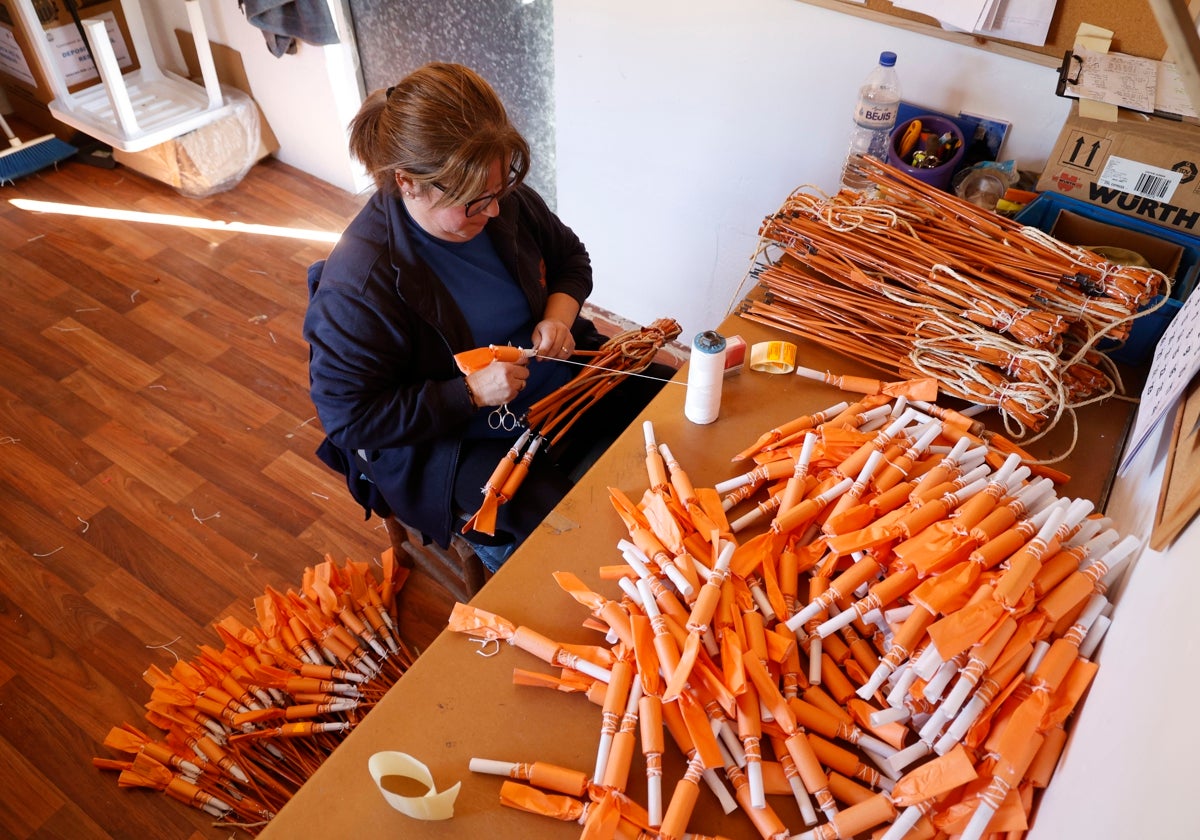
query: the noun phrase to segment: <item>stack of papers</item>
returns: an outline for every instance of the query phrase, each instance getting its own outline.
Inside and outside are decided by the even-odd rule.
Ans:
[[[926,15],[937,19],[943,27],[1036,46],[1044,45],[1057,0],[892,0],[895,7]]]

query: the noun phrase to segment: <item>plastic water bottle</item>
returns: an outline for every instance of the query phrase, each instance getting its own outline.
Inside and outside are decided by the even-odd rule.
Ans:
[[[856,156],[868,154],[882,161],[887,160],[890,135],[895,123],[901,95],[898,76],[895,70],[896,54],[889,51],[881,52],[878,65],[870,72],[860,90],[858,101],[855,109],[846,162],[843,168],[842,185],[856,189],[863,189],[869,186],[870,182],[850,171],[850,164]]]

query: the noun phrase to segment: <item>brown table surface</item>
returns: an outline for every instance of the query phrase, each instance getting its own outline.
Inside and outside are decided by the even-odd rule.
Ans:
[[[556,669],[509,645],[488,659],[479,655],[480,646],[461,634],[445,632],[439,637],[260,835],[266,840],[392,836],[406,838],[481,838],[578,837],[580,826],[506,808],[499,804],[500,778],[468,771],[472,756],[508,761],[547,761],[592,773],[601,711],[582,695],[512,685],[514,667],[554,674]],[[581,625],[589,613],[555,584],[553,571],[575,572],[590,588],[617,600],[621,594],[615,583],[599,579],[598,567],[622,562],[616,543],[627,535],[609,500],[608,487],[618,487],[636,501],[647,487],[641,419],[652,419],[658,441],[667,444],[698,487],[712,486],[749,468],[731,463],[730,457],[779,424],[856,396],[798,376],[755,373],[749,370],[725,380],[720,415],[715,423],[700,427],[683,418],[684,386],[669,384],[563,500],[547,520],[475,597],[473,604],[562,642],[605,645],[602,635]],[[1058,494],[1100,500],[1105,499],[1132,413],[1130,402],[1110,400],[1081,411],[1079,441],[1071,457],[1057,466],[1073,477]],[[422,823],[389,808],[368,774],[368,756],[383,749],[409,753],[429,766],[438,791],[462,781],[452,820]],[[799,344],[798,364],[814,369],[879,377],[878,373],[836,354],[734,315],[719,328],[723,335],[741,334],[749,344],[778,337]],[[689,830],[735,838],[758,837],[745,815],[723,816],[709,791],[703,789]],[[1046,439],[1029,446],[1038,458],[1067,449],[1073,433],[1066,420]],[[669,737],[664,776],[664,808],[683,765]],[[768,798],[792,832],[803,830],[795,804],[787,797]],[[629,793],[644,804],[641,756],[635,751]],[[686,366],[674,381],[686,382]]]

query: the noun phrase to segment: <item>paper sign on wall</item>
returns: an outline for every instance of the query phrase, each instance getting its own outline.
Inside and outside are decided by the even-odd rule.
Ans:
[[[0,26],[0,71],[31,86],[36,86],[36,81],[33,76],[30,68],[11,28]]]
[[[1133,430],[1119,472],[1124,473],[1138,452],[1179,398],[1200,369],[1200,294],[1191,294],[1174,318],[1158,343],[1142,394]]]
[[[68,87],[93,80],[99,77],[85,46],[85,41],[73,23],[47,29],[46,34],[48,44]],[[103,20],[107,34],[119,66],[124,69],[132,67],[133,63],[127,46],[124,41],[113,12],[109,11],[95,16],[89,20]]]

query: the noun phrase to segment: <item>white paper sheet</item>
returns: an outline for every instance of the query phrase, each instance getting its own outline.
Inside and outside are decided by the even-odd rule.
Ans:
[[[933,17],[945,26],[971,33],[979,24],[980,18],[989,7],[989,0],[894,0],[893,6]]]
[[[938,20],[944,28],[976,33],[1006,40],[1040,46],[1044,44],[1057,0],[894,0],[893,6],[929,16]]]
[[[1191,294],[1164,333],[1156,348],[1126,451],[1118,471],[1124,473],[1142,446],[1177,402],[1200,368],[1200,294]]]
[[[998,0],[995,11],[991,21],[976,29],[976,33],[1019,43],[1041,46],[1045,44],[1049,28],[1056,5],[1056,0]]]
[[[1098,53],[1077,44],[1068,72],[1068,83],[1064,92],[1069,96],[1103,102],[1147,113],[1154,111],[1155,93],[1159,62],[1148,59],[1117,53]]]

